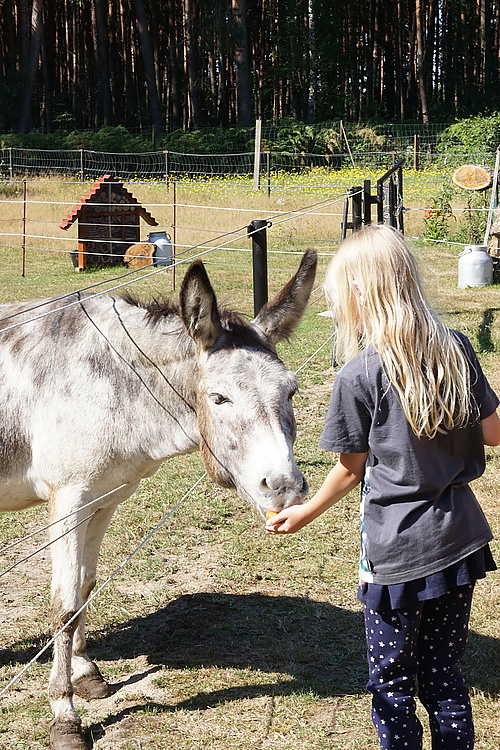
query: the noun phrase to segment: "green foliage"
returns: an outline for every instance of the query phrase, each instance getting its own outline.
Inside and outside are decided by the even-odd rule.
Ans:
[[[386,136],[380,133],[379,130],[381,126],[373,125],[363,125],[359,124],[348,135],[351,149],[355,152],[361,152],[377,150],[382,150],[386,143]]]
[[[42,133],[35,130],[28,133],[8,133],[1,136],[0,143],[0,147],[5,148],[45,149],[47,150],[64,148],[64,141],[66,134],[60,130],[53,133]]]
[[[451,236],[452,241],[459,242],[466,244],[482,244],[486,227],[487,215],[484,203],[484,193],[468,192],[467,197],[467,207],[460,219],[457,229]]]
[[[153,150],[153,145],[149,137],[131,134],[124,126],[106,126],[97,131],[59,130],[49,134],[36,131],[28,133],[10,133],[0,136],[0,146],[33,149],[82,149],[118,153],[138,153]],[[307,124],[292,117],[286,117],[277,125],[263,124],[262,151],[291,153],[332,154],[346,152],[346,144],[339,124],[335,122]],[[154,149],[193,154],[215,154],[248,153],[254,150],[255,127],[217,127],[188,131],[177,129],[157,139]],[[438,137],[437,150],[445,164],[450,166],[452,154],[475,154],[483,156],[494,152],[500,143],[500,111],[487,116],[477,116],[458,121],[443,130]],[[395,151],[406,151],[409,157],[413,152],[413,141],[408,146],[408,127],[411,133],[420,132],[422,125],[401,125],[369,121],[364,123],[345,124],[349,147],[353,153]],[[422,136],[428,138],[429,134],[423,131]]]
[[[425,211],[423,219],[424,225],[424,237],[433,240],[442,240],[447,239],[450,219],[454,219],[451,202],[454,191],[453,187],[448,180],[442,184],[438,193],[430,200],[430,208]]]
[[[436,193],[429,201],[430,208],[425,211],[423,219],[424,227],[424,238],[432,240],[446,240],[466,244],[482,244],[487,220],[485,192],[466,191],[454,186],[448,175]],[[465,197],[466,204],[465,209],[457,220],[452,209],[452,201],[459,197],[462,205]],[[452,228],[450,221],[455,222]]]
[[[316,149],[316,133],[313,127],[309,125],[305,125],[291,117],[287,117],[282,122],[278,130],[276,139],[271,149],[279,152],[298,153],[314,153]]]
[[[342,142],[339,130],[330,126],[324,127],[313,125],[307,125],[291,117],[286,117],[279,125],[275,138],[269,145],[269,150],[277,152],[294,153],[314,153],[318,154],[337,153],[341,151]]]
[[[134,135],[122,126],[113,127],[107,126],[95,132],[74,130],[69,133],[61,130],[48,134],[35,131],[26,134],[10,133],[1,137],[0,145],[5,148],[11,147],[33,149],[82,149],[118,153],[138,153],[152,150],[153,146],[148,138]],[[253,152],[254,147],[255,127],[239,127],[223,128],[201,128],[194,131],[176,130],[164,135],[156,144],[156,149],[189,154],[224,154]],[[290,117],[282,121],[262,142],[262,150],[293,153],[339,153],[342,149],[342,142],[339,130],[331,126],[306,125]]]
[[[224,128],[209,128],[192,131],[185,131],[180,128],[165,135],[160,143],[163,149],[179,153],[202,154],[220,154],[241,153],[253,151],[254,147],[254,128],[246,128],[240,127]],[[267,148],[263,145],[264,151]]]
[[[2,136],[0,144],[2,148],[49,149],[84,149],[96,151],[119,153],[136,153],[151,150],[151,144],[149,140],[141,137],[132,135],[127,129],[122,126],[113,127],[107,126],[97,131],[73,131],[69,133],[61,130],[53,133],[42,133],[34,130],[29,133],[10,133]]]
[[[203,131],[199,131],[187,132],[180,129],[171,133],[163,139],[162,144],[165,149],[181,153],[201,154],[208,153],[206,146],[204,142]]]
[[[64,140],[64,148],[71,149],[83,149],[106,152],[119,153],[131,153],[144,152],[152,149],[150,141],[139,136],[132,135],[127,129],[122,126],[111,127],[106,125],[96,132],[90,132],[72,131]]]
[[[464,153],[469,154],[495,151],[500,142],[500,112],[496,112],[490,115],[484,116],[479,115],[461,120],[454,123],[444,130],[440,135],[437,149],[439,153]]]

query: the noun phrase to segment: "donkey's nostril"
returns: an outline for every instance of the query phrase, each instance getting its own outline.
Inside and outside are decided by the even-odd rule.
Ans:
[[[276,495],[285,495],[289,493],[300,496],[305,496],[309,490],[309,486],[306,478],[302,475],[292,477],[286,477],[279,475],[270,475],[261,479],[260,486],[260,490],[265,493],[272,493]]]

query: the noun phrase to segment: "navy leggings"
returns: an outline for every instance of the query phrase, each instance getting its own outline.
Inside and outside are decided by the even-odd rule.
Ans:
[[[462,676],[459,663],[464,654],[466,646],[473,585],[455,587],[445,595],[401,609],[377,612],[365,606],[365,621],[370,679],[366,687],[372,694],[372,718],[382,750],[422,750],[422,726],[416,714],[416,695],[428,712],[432,741],[432,750],[472,750],[474,743],[474,733],[469,695]]]

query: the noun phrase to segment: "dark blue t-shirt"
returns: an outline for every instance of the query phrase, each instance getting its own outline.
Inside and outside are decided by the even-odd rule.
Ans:
[[[484,472],[485,458],[480,421],[493,413],[500,402],[486,380],[469,340],[457,332],[471,366],[471,383],[477,414],[470,424],[432,438],[416,438],[407,421],[398,395],[385,374],[379,355],[370,347],[341,368],[336,377],[320,446],[329,451],[349,453],[369,452],[361,495],[361,541],[360,580],[387,585],[409,581],[441,571],[484,546],[492,539],[491,530],[469,484]]]

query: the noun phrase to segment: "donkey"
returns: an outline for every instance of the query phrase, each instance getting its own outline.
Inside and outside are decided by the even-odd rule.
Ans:
[[[53,633],[70,623],[55,640],[48,693],[54,717],[49,731],[52,750],[83,750],[85,746],[80,719],[72,704],[73,693],[88,699],[108,696],[111,690],[87,654],[83,612],[71,621],[95,587],[97,560],[103,537],[117,505],[133,494],[142,478],[153,475],[166,458],[200,449],[207,472],[216,484],[234,489],[263,515],[267,509],[279,510],[302,501],[308,491],[307,482],[295,463],[292,450],[297,431],[291,401],[297,387],[296,379],[277,356],[274,344],[289,337],[300,321],[315,279],[316,252],[307,250],[296,273],[249,325],[236,313],[218,309],[216,297],[202,262],[192,263],[183,279],[178,306],[162,299],[146,303],[133,297],[95,296],[77,293],[64,301],[44,300],[29,304],[13,304],[0,306],[0,511],[14,511],[45,502],[49,509],[52,567],[51,604]]]

